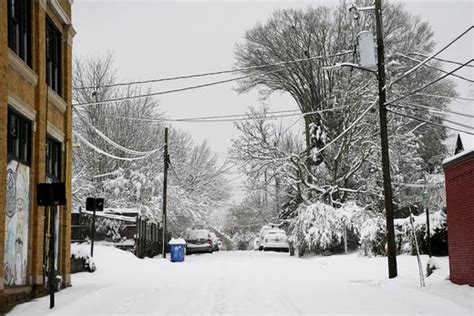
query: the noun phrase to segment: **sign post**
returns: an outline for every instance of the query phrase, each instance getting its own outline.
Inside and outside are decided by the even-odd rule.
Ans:
[[[50,214],[49,218],[50,222],[49,254],[48,265],[49,270],[48,277],[48,285],[50,297],[50,308],[55,307],[55,298],[54,294],[56,290],[55,261],[56,262],[55,246],[56,234],[56,206],[66,205],[65,182],[56,182],[54,183],[41,183],[37,184],[37,202],[38,206],[45,206],[45,211],[49,206]]]
[[[91,234],[91,257],[93,257],[94,246],[95,236],[95,230],[96,211],[103,211],[104,203],[104,199],[102,198],[90,198],[90,197],[86,199],[86,209],[93,212],[91,228],[90,236]]]

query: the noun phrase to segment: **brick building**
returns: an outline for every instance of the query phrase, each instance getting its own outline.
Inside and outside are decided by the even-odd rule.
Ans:
[[[447,205],[448,239],[448,244],[450,271],[450,278],[453,283],[474,285],[474,177],[474,141],[472,146],[466,142],[462,144],[461,137],[458,137],[456,149],[456,155],[444,161],[443,166],[445,174]]]
[[[56,222],[58,259],[55,263],[56,271],[62,278],[62,286],[70,286],[70,238],[71,180],[70,163],[71,159],[72,105],[72,39],[75,33],[71,23],[71,0],[2,0],[0,4],[0,152],[0,206],[0,261],[2,265],[0,272],[0,313],[16,302],[44,294],[46,290],[45,268],[48,263],[47,251],[50,237],[46,233],[49,213],[42,207],[38,207],[36,201],[36,184],[54,181],[66,182],[67,205],[58,209],[58,218]]]

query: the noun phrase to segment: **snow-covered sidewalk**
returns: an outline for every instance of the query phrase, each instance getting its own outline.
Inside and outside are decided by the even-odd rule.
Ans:
[[[226,252],[187,256],[184,263],[174,263],[158,258],[141,260],[126,252],[114,248],[98,245],[94,252],[97,269],[96,273],[80,273],[72,276],[73,286],[58,293],[56,297],[56,308],[49,311],[49,301],[47,297],[17,306],[10,315],[41,314],[72,315],[113,314],[197,314],[254,314],[345,313],[354,314],[358,313],[439,314],[474,314],[474,288],[455,285],[445,280],[448,273],[447,258],[436,258],[441,268],[426,280],[427,285],[424,289],[419,287],[416,257],[398,256],[399,278],[388,280],[386,258],[365,258],[357,255],[304,258],[291,257],[284,253],[242,252]]]

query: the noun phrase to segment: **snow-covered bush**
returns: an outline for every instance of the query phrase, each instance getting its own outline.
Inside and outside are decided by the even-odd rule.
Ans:
[[[383,255],[385,251],[385,241],[386,243],[385,228],[386,226],[384,218],[381,216],[376,216],[366,220],[360,227],[360,249],[362,254],[366,256]]]
[[[289,239],[290,243],[298,250],[298,254],[301,255],[307,250],[319,253],[324,252],[338,252],[343,250],[343,241],[345,228],[348,232],[348,244],[349,248],[353,249],[357,247],[357,241],[361,226],[366,216],[364,210],[351,201],[346,203],[338,209],[318,201],[316,203],[309,205],[302,204],[297,212],[298,216],[293,220],[292,229]]]

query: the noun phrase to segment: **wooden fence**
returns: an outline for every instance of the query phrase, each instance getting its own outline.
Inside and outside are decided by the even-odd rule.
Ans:
[[[160,224],[141,218],[137,218],[136,225],[137,223],[137,234],[135,240],[135,252],[136,256],[140,258],[149,257],[153,257],[162,253],[162,228]],[[168,233],[167,243],[171,238],[171,233]],[[168,249],[165,250],[168,252]]]

